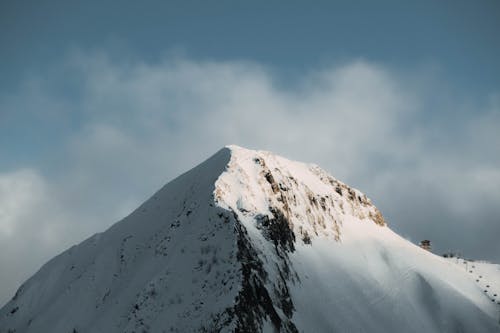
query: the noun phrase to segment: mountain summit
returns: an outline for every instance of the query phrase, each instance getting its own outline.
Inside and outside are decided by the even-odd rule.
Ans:
[[[439,257],[412,244],[391,231],[380,212],[363,193],[337,180],[317,166],[291,161],[268,152],[251,150],[229,145],[198,166],[167,184],[131,214],[104,232],[95,235],[52,259],[20,287],[13,299],[0,310],[0,333],[43,332],[61,333],[80,332],[368,332],[498,332],[498,306],[480,287],[471,273],[455,262]],[[500,281],[498,265],[489,265],[490,278]]]

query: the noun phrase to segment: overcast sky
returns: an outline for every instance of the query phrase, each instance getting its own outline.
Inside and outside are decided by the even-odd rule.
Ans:
[[[269,150],[293,159],[319,164],[333,175],[366,193],[380,208],[392,229],[414,242],[430,238],[438,254],[453,249],[468,257],[500,261],[500,3],[496,1],[349,1],[343,2],[255,1],[249,2],[139,1],[122,2],[98,1],[0,1],[0,304],[12,297],[17,287],[51,257],[96,232],[102,231],[129,213],[165,183],[210,156],[226,144]]]

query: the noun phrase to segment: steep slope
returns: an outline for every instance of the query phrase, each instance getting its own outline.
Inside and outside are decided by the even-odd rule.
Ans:
[[[221,150],[208,160],[168,184],[126,218],[103,233],[94,236],[51,260],[21,287],[12,300],[0,310],[0,332],[269,332],[394,331],[417,332],[499,332],[497,322],[500,309],[482,290],[470,273],[457,264],[436,256],[415,246],[392,232],[375,206],[360,192],[338,181],[316,166],[291,161],[269,153],[230,146]]]

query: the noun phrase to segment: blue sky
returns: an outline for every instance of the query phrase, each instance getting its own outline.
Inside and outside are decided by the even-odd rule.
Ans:
[[[298,1],[251,1],[217,1],[209,3],[202,1],[148,1],[141,3],[134,1],[121,1],[119,5],[113,1],[86,2],[48,1],[41,4],[35,1],[3,1],[1,5],[2,83],[4,87],[16,86],[25,74],[60,61],[65,51],[72,47],[113,50],[117,58],[136,58],[147,61],[157,61],[173,49],[182,50],[194,58],[225,60],[246,59],[270,65],[281,71],[298,75],[307,69],[357,57],[364,57],[400,68],[426,63],[437,63],[459,87],[484,90],[497,88],[499,82],[500,72],[497,65],[500,52],[498,37],[500,4],[496,1],[316,1],[312,2]]]
[[[252,148],[270,150],[294,159],[317,163],[337,177],[367,193],[381,209],[393,229],[414,241],[431,237],[437,251],[458,250],[471,257],[484,258],[499,262],[500,192],[500,4],[496,1],[288,1],[218,2],[186,1],[90,1],[77,3],[66,1],[1,1],[0,6],[0,272],[0,303],[7,301],[19,284],[52,256],[123,217],[167,181],[211,155],[223,145],[233,143]]]

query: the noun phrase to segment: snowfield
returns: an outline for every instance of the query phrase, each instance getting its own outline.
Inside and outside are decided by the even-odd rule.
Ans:
[[[237,146],[227,146],[203,163],[167,184],[125,219],[64,252],[50,261],[20,287],[13,299],[0,310],[0,333],[43,332],[63,333],[80,332],[421,332],[500,332],[500,265],[437,256],[414,245],[393,232],[386,224],[381,213],[364,194],[335,179],[317,166],[291,161],[268,152],[248,150]]]

